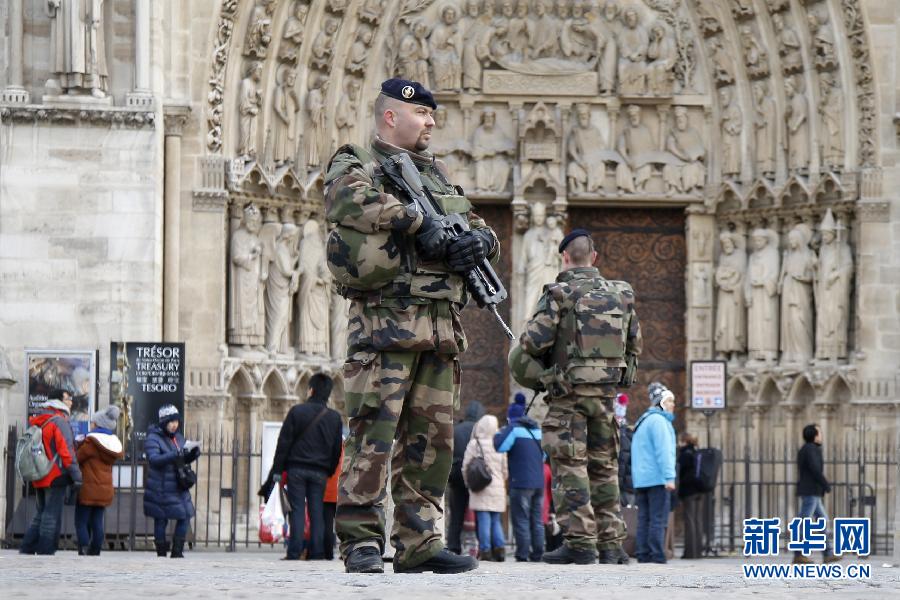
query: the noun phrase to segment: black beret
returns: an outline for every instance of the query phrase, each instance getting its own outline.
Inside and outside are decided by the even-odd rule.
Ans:
[[[558,249],[559,253],[563,252],[568,244],[578,237],[591,237],[590,232],[584,229],[579,228],[573,230],[563,238],[559,245]]]
[[[437,105],[431,92],[418,82],[414,81],[397,78],[392,78],[383,82],[381,86],[381,93],[389,97],[408,103],[428,106],[435,110],[437,109]]]

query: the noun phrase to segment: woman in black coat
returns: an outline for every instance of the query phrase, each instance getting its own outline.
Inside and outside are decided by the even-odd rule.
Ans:
[[[172,405],[165,405],[159,409],[159,425],[150,425],[144,447],[144,451],[148,461],[149,468],[144,497],[144,515],[154,518],[154,532],[155,544],[158,556],[165,557],[170,545],[166,542],[166,531],[168,520],[172,519],[176,521],[171,547],[171,558],[182,558],[189,519],[194,516],[194,509],[189,490],[182,487],[176,474],[177,467],[182,464],[187,464],[197,459],[200,453],[199,446],[185,451],[185,440],[178,431],[180,420],[177,408]]]
[[[702,530],[701,523],[703,491],[699,486],[696,472],[697,438],[685,431],[681,436],[682,445],[678,453],[678,497],[683,508],[685,537],[683,559],[694,559],[702,557]]]

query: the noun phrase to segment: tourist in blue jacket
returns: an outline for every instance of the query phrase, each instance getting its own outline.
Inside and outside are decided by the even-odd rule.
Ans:
[[[648,388],[651,406],[638,420],[635,426],[631,448],[632,479],[636,493],[639,512],[636,539],[636,550],[638,562],[666,563],[664,544],[670,508],[670,494],[675,488],[675,465],[676,439],[673,425],[675,400],[673,393],[660,383],[654,381]]]
[[[197,459],[200,453],[198,446],[185,450],[185,439],[178,431],[180,420],[179,412],[175,406],[170,404],[160,407],[158,415],[158,425],[151,425],[148,430],[144,450],[149,466],[149,470],[144,497],[144,514],[154,519],[154,538],[158,557],[165,557],[169,548],[166,538],[166,530],[169,519],[176,521],[171,548],[171,558],[183,558],[183,550],[188,528],[189,519],[194,516],[194,508],[189,489],[185,489],[179,484],[176,469],[179,465],[189,463]]]
[[[517,562],[539,562],[542,557],[544,545],[543,504],[544,490],[543,451],[541,447],[541,428],[535,421],[525,415],[525,397],[520,392],[508,409],[508,424],[494,436],[493,443],[496,451],[508,454],[510,512],[516,543],[515,558]]]

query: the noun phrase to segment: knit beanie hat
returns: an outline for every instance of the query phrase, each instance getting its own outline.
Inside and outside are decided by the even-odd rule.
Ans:
[[[117,425],[118,420],[120,413],[119,407],[115,405],[109,405],[102,411],[95,413],[92,418],[91,421],[100,427],[109,430],[115,430]]]
[[[507,415],[508,422],[522,417],[525,413],[525,408],[524,404],[513,403],[509,405]]]
[[[662,402],[669,398],[674,399],[674,394],[662,384],[658,382],[653,382],[648,387],[649,398],[651,406],[661,406]]]
[[[179,411],[174,405],[166,404],[159,409],[158,416],[158,421],[160,426],[163,427],[170,421],[179,419]]]

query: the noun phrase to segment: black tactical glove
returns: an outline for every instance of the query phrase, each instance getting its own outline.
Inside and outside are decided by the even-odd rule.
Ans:
[[[447,248],[446,257],[447,265],[454,271],[462,273],[470,271],[483,261],[489,252],[493,241],[489,233],[482,230],[472,230],[464,233],[452,241]]]
[[[424,262],[436,262],[444,259],[450,239],[449,235],[443,228],[441,222],[434,219],[428,215],[424,215],[422,223],[416,233],[416,248],[420,258]]]

